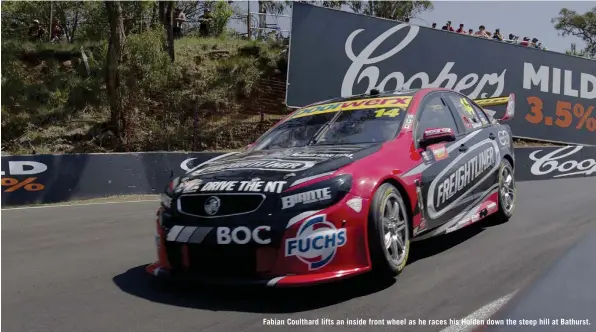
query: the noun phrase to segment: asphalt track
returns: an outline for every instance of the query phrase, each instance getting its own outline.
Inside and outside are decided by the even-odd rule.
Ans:
[[[522,183],[518,184],[518,203],[514,217],[507,223],[498,225],[484,224],[472,226],[445,237],[420,242],[414,246],[409,265],[395,283],[381,284],[367,277],[316,288],[280,291],[257,288],[225,288],[184,285],[173,288],[163,287],[144,273],[144,266],[155,259],[154,236],[154,216],[157,202],[148,202],[11,210],[2,210],[2,330],[14,332],[117,331],[274,331],[289,330],[288,326],[263,326],[264,318],[390,319],[444,319],[465,317],[485,304],[526,286],[545,270],[584,234],[596,228],[596,177]],[[446,327],[351,326],[351,330],[432,331]],[[340,327],[302,327],[291,327],[292,331],[340,330]]]

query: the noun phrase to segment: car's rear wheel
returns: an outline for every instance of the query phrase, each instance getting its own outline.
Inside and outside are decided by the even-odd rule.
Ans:
[[[513,168],[508,160],[503,159],[499,169],[499,207],[498,211],[495,215],[496,220],[499,222],[507,222],[511,217],[515,208],[516,196],[516,187]]]
[[[403,199],[399,191],[392,185],[388,183],[384,183],[375,192],[369,213],[368,223],[369,231],[369,250],[373,266],[373,271],[384,276],[389,276],[393,277],[399,274],[403,270],[406,265],[409,253],[410,245],[410,229],[409,216]]]

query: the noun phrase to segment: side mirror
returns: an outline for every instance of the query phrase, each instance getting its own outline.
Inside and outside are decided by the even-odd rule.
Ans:
[[[455,141],[455,136],[451,128],[429,128],[424,131],[423,136],[419,141],[420,146],[425,149],[427,147],[434,144],[446,142],[450,142]]]
[[[511,93],[508,99],[505,113],[502,118],[498,120],[498,121],[502,122],[507,121],[513,118],[515,114],[515,97],[514,93]]]

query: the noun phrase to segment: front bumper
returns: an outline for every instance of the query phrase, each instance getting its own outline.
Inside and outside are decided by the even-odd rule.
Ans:
[[[279,246],[257,246],[254,250],[257,255],[246,254],[245,249],[254,248],[248,245],[235,245],[234,253],[223,246],[201,247],[205,244],[171,242],[172,236],[162,227],[159,219],[161,215],[158,210],[156,242],[158,261],[146,267],[147,272],[158,277],[192,280],[207,284],[255,284],[276,287],[289,287],[329,282],[364,273],[371,269],[367,237],[367,218],[369,201],[353,195],[349,194],[338,203],[323,210],[301,213],[290,219],[285,228]],[[326,238],[330,233],[341,232],[346,240],[340,243],[340,238]],[[300,245],[296,243],[298,238],[302,241],[311,240]],[[357,206],[350,204],[355,199],[361,203]],[[297,253],[298,248],[306,251]],[[334,246],[330,249],[327,244]]]
[[[350,270],[332,272],[316,273],[304,275],[293,275],[281,276],[270,278],[257,278],[253,279],[245,278],[221,277],[212,277],[179,271],[172,270],[158,262],[146,266],[147,273],[159,278],[164,279],[199,282],[199,283],[209,285],[249,285],[273,287],[281,288],[284,287],[295,287],[315,285],[344,279],[368,272],[370,268],[357,268]]]

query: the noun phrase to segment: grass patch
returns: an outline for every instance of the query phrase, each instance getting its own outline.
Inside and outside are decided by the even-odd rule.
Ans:
[[[162,48],[164,35],[159,31],[149,31],[139,35],[129,35],[127,39],[122,69],[124,105],[127,114],[126,141],[122,146],[108,129],[109,107],[104,80],[106,43],[68,44],[24,43],[7,40],[2,40],[2,135],[3,151],[12,154],[35,153],[69,153],[129,151],[180,150],[208,150],[243,147],[259,136],[255,131],[264,128],[288,112],[279,99],[275,101],[280,107],[260,109],[266,113],[261,114],[246,106],[259,97],[265,80],[275,80],[285,85],[285,58],[282,44],[249,41],[225,36],[220,38],[201,38],[185,37],[175,42],[176,61],[172,63]],[[88,61],[83,61],[81,46],[85,51]]]

